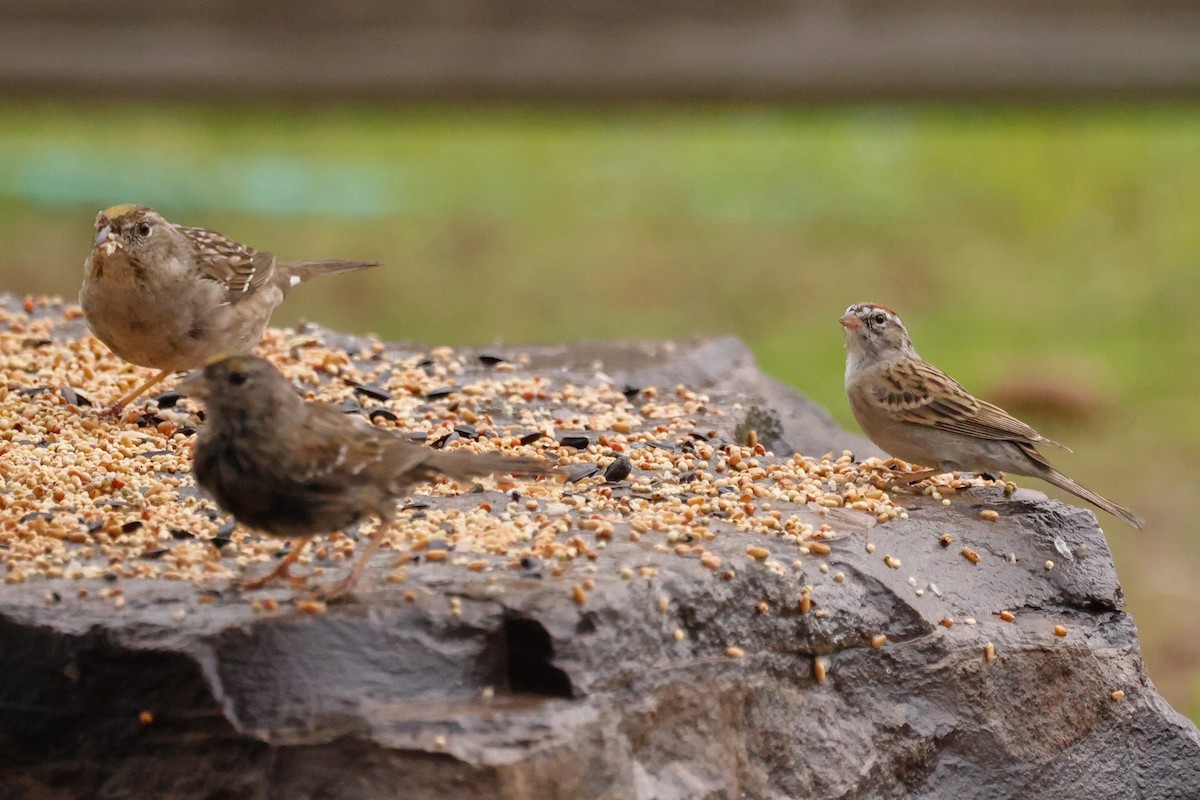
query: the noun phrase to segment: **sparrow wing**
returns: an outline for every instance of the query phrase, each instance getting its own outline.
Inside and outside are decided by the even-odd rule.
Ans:
[[[259,251],[252,247],[235,242],[216,232],[201,228],[176,226],[196,247],[201,277],[221,283],[226,289],[228,303],[235,304],[244,300],[269,281],[274,271],[276,260],[272,253]]]
[[[935,367],[922,361],[906,361],[888,365],[881,373],[881,380],[872,395],[876,403],[895,418],[903,421],[984,439],[1048,444],[1063,447],[1038,433],[1035,429],[996,406],[973,396],[956,381]]]
[[[432,473],[427,464],[438,452],[409,442],[393,432],[377,428],[359,416],[345,413],[331,406],[310,403],[307,407],[306,435],[298,437],[294,454],[297,471],[307,481],[322,482],[328,480],[342,481],[349,485],[361,483],[376,483],[385,491],[394,494],[402,493],[410,485],[426,478]]]

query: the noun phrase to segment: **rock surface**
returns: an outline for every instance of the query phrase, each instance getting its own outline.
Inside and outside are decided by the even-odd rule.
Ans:
[[[412,564],[402,585],[384,582],[384,553],[356,598],[314,616],[290,609],[263,615],[229,592],[199,598],[193,584],[159,580],[122,580],[127,604],[121,613],[74,598],[78,586],[99,590],[103,581],[39,580],[0,589],[0,798],[330,799],[435,798],[705,800],[721,798],[1189,798],[1200,796],[1200,732],[1165,703],[1146,676],[1107,545],[1091,513],[1023,489],[1008,499],[998,487],[962,491],[948,507],[925,497],[900,497],[909,517],[878,526],[870,515],[835,509],[837,535],[828,554],[781,575],[747,555],[746,538],[727,524],[707,546],[730,568],[718,574],[645,538],[632,542],[623,524],[587,568],[573,565],[557,577],[534,562],[481,577],[454,562]],[[732,339],[673,342],[625,342],[525,349],[531,369],[556,380],[702,389],[729,415],[717,438],[735,438],[745,416],[774,452],[875,451],[837,428],[826,413],[761,373],[743,345]],[[571,602],[570,587],[585,577],[595,581],[583,605]],[[421,497],[432,505],[463,502],[461,497]],[[809,613],[799,607],[804,585],[812,586]],[[995,524],[980,520],[981,508],[1001,512]],[[983,556],[975,565],[959,554],[965,546]],[[622,579],[620,567],[649,568]]]

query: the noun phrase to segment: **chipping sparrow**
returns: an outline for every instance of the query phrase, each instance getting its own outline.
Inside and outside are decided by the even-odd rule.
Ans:
[[[292,287],[314,276],[375,266],[373,262],[339,261],[281,262],[272,255],[232,241],[215,232],[172,224],[151,208],[133,204],[114,206],[97,214],[93,247],[86,261],[79,299],[91,331],[121,359],[158,370],[157,374],[116,402],[115,412],[175,371],[195,369],[217,354],[249,351],[260,339],[271,314]]]
[[[415,484],[441,474],[458,481],[499,471],[532,475],[557,474],[548,460],[459,451],[442,451],[419,445],[330,406],[305,402],[280,372],[267,361],[254,355],[236,355],[215,359],[186,378],[179,390],[204,401],[208,415],[195,443],[194,470],[197,481],[238,522],[276,536],[300,540],[278,567],[262,578],[242,584],[244,588],[257,588],[276,578],[289,577],[288,569],[312,537],[344,528],[370,515],[383,520],[346,578],[324,594],[328,598],[346,592],[358,581],[395,517],[395,501],[409,493]]]
[[[943,471],[1006,472],[1039,478],[1069,492],[1141,529],[1143,522],[1136,514],[1077,484],[1051,466],[1035,445],[1063,446],[1048,439],[998,407],[977,398],[944,373],[920,359],[902,322],[890,308],[872,304],[855,304],[839,320],[844,327],[847,356],[845,383],[852,411],[865,434],[884,451],[897,458]]]

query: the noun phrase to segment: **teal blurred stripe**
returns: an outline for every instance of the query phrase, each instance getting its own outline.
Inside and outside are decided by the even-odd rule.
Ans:
[[[11,200],[44,205],[102,207],[117,202],[131,201],[172,209],[175,213],[201,209],[242,211],[272,215],[327,215],[350,218],[367,218],[409,213],[434,213],[434,208],[421,208],[416,193],[404,190],[410,183],[392,166],[382,164],[330,165],[299,158],[279,156],[229,158],[214,165],[190,163],[184,159],[154,158],[132,170],[102,151],[50,147],[0,152],[0,194]]]

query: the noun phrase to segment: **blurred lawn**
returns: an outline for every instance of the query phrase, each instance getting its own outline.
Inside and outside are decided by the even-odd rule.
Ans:
[[[1200,107],[1187,105],[1105,109],[950,109],[871,107],[814,110],[728,109],[606,111],[286,109],[0,105],[0,289],[75,296],[96,210],[123,201],[154,205],[175,221],[207,226],[290,258],[378,258],[386,268],[300,289],[275,318],[285,324],[304,316],[335,327],[436,343],[735,333],[749,342],[767,370],[805,391],[853,428],[842,394],[840,312],[854,300],[884,301],[904,315],[922,353],[977,391],[1029,399],[1049,390],[1068,397],[1053,414],[1035,418],[1046,434],[1071,443],[1077,454],[1053,454],[1064,471],[1149,518],[1141,535],[1105,516],[1130,608],[1139,623],[1150,673],[1175,705],[1200,720],[1200,618],[1178,610],[1200,607],[1200,540],[1190,510],[1200,502],[1195,456],[1200,434]]]

